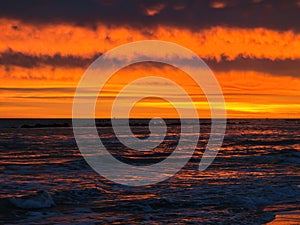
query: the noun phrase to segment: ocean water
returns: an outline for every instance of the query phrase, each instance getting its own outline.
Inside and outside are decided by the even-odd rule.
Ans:
[[[205,172],[197,171],[198,165],[210,134],[210,120],[201,120],[200,139],[194,155],[182,170],[168,180],[156,184],[143,187],[130,187],[114,183],[100,176],[86,163],[76,145],[70,120],[14,120],[2,119],[0,126],[0,224],[196,224],[300,224],[300,120],[267,120],[241,119],[228,121],[224,142],[216,158]],[[152,151],[141,153],[127,148],[119,143],[107,121],[97,121],[99,134],[105,145],[116,158],[127,163],[136,165],[151,164],[164,160],[174,149],[179,139],[180,124],[174,120],[167,121],[168,126],[167,135],[162,143]],[[135,134],[142,139],[149,134],[147,120],[133,120],[131,124]]]

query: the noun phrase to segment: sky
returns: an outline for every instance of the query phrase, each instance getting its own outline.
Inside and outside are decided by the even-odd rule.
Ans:
[[[70,118],[72,114],[72,102],[77,85],[86,69],[95,59],[114,47],[134,41],[149,40],[161,40],[177,43],[191,50],[204,60],[214,73],[221,87],[226,102],[227,116],[231,118],[300,118],[300,0],[281,1],[277,0],[223,0],[183,1],[179,0],[161,1],[71,0],[0,0],[0,118]],[[174,80],[184,88],[194,101],[200,117],[209,118],[210,112],[205,95],[184,72],[171,66],[152,63],[144,63],[130,66],[117,72],[106,85],[96,107],[95,116],[100,117],[110,117],[110,109],[120,90],[130,81],[143,76],[161,76]],[[178,117],[177,113],[171,104],[161,99],[149,97],[140,102],[131,110],[131,117],[151,117],[158,114],[163,117]],[[167,90],[163,83],[158,83],[136,88],[135,94],[139,95],[149,88],[155,88],[159,94]]]

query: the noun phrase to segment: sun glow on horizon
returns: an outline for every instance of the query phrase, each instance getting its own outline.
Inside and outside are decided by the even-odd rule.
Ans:
[[[0,40],[0,48],[1,56],[5,58],[0,66],[0,75],[2,83],[0,87],[0,117],[5,118],[31,117],[48,118],[70,118],[72,113],[72,105],[75,89],[86,68],[82,63],[87,61],[91,63],[87,58],[108,50],[119,45],[133,41],[149,39],[157,39],[174,42],[189,48],[205,59],[213,59],[218,63],[225,59],[232,63],[239,57],[244,57],[256,61],[266,59],[276,62],[282,62],[300,59],[300,34],[293,31],[278,31],[265,28],[242,28],[216,26],[194,31],[163,25],[141,30],[129,27],[108,26],[100,23],[93,29],[66,24],[54,24],[39,26],[16,20],[0,18],[0,30],[3,31]],[[288,75],[290,68],[286,68],[287,74],[278,75],[271,69],[267,71],[259,71],[255,68],[242,70],[233,68],[224,70],[220,69],[216,70],[212,67],[223,91],[229,118],[239,117],[254,118],[300,118],[300,77]],[[169,67],[153,67],[148,65],[135,67],[131,70],[122,69],[116,79],[107,85],[106,93],[102,96],[102,106],[110,107],[120,88],[130,81],[130,77],[136,78],[141,75],[157,75],[172,79],[184,86],[194,101],[200,117],[210,117],[210,111],[204,94],[186,75]],[[166,117],[176,117],[176,112],[172,111],[170,104],[153,99],[149,99],[136,105],[137,109],[132,111],[132,117],[148,117],[155,113],[160,113]],[[164,84],[153,84],[135,90],[147,92],[147,88],[156,88],[158,92],[165,92]],[[105,118],[110,116],[106,111],[96,116]],[[7,64],[5,60],[14,63]],[[183,107],[186,103],[180,102]],[[181,101],[178,96],[177,102]]]

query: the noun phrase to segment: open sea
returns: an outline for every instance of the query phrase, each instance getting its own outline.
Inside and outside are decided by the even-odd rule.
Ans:
[[[210,120],[200,120],[200,138],[193,156],[180,172],[167,180],[156,184],[143,187],[133,187],[121,185],[108,180],[98,174],[86,163],[77,147],[73,132],[71,120],[65,119],[0,119],[0,224],[266,224],[271,225],[300,224],[300,119],[229,119],[223,144],[214,162],[203,172],[198,171],[198,165],[210,134]],[[174,149],[179,140],[180,123],[176,120],[167,120],[167,134],[162,143],[152,151],[140,152],[129,149],[120,144],[113,131],[108,120],[97,120],[99,136],[114,157],[129,164],[141,165],[157,163],[166,158]],[[146,138],[149,132],[147,120],[131,120],[131,129],[141,139]]]

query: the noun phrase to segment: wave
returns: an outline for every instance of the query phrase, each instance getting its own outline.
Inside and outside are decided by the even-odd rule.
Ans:
[[[56,205],[53,200],[51,196],[48,192],[41,190],[43,191],[38,191],[37,194],[33,195],[26,196],[20,197],[19,198],[15,197],[9,198],[9,200],[15,207],[25,209],[35,209],[48,208]]]
[[[94,198],[99,198],[104,191],[97,188],[87,188],[82,190],[67,190],[56,192],[52,194],[44,190],[38,191],[34,194],[26,195],[20,197],[16,197],[4,198],[0,199],[0,212],[8,211],[16,209],[31,210],[41,209],[46,208],[50,208],[58,205],[59,204],[74,204]]]

